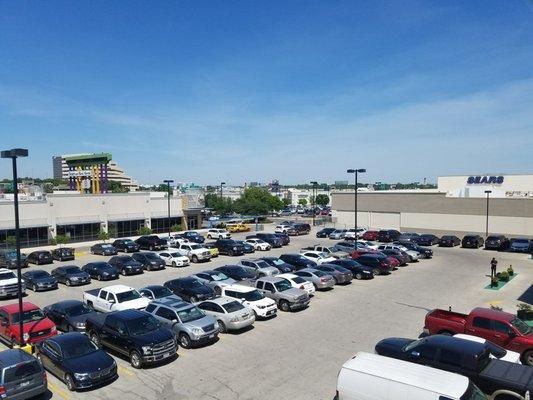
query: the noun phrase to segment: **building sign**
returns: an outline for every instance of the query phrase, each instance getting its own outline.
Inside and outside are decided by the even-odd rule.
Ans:
[[[90,170],[71,170],[67,172],[67,177],[71,178],[80,177],[91,177],[92,173],[92,171]]]
[[[504,176],[469,176],[467,180],[467,184],[502,184],[504,181]]]

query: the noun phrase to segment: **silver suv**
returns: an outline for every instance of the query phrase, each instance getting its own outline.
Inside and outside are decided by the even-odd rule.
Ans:
[[[213,342],[218,338],[219,328],[217,321],[213,317],[205,315],[198,307],[189,303],[185,302],[177,296],[170,296],[154,300],[146,307],[145,311],[150,313],[164,325],[173,330],[178,338],[179,344],[185,348],[189,348],[207,343]]]
[[[271,266],[265,261],[261,259],[242,259],[239,263],[240,266],[247,271],[253,274],[257,277],[272,276],[279,274],[279,270],[276,268]]]
[[[308,293],[304,290],[292,287],[292,284],[287,280],[283,278],[273,277],[262,277],[255,282],[256,288],[266,296],[274,300],[279,308],[283,311],[290,311],[295,309],[299,309],[307,307],[310,301]]]
[[[45,372],[40,362],[34,357],[22,350],[18,349],[11,349],[0,352],[0,386],[3,390],[0,397],[3,399],[27,399],[41,394],[47,392],[47,381]]]

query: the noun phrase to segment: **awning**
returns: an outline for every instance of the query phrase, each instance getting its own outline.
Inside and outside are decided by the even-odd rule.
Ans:
[[[119,214],[109,215],[108,217],[108,221],[111,222],[125,221],[140,220],[145,220],[145,215],[142,213],[127,213],[125,214]]]
[[[46,218],[40,218],[38,219],[24,219],[20,220],[19,224],[20,228],[31,228],[46,227],[50,226]],[[11,229],[15,229],[15,223],[14,219],[12,220],[0,221],[0,229],[4,230]]]
[[[151,218],[168,218],[168,212],[166,212],[162,211],[164,212],[151,212]],[[171,218],[182,217],[183,217],[183,214],[172,213],[172,211],[171,210],[170,216]]]
[[[56,220],[56,225],[72,225],[92,223],[99,223],[103,222],[98,215],[89,215],[87,216],[81,216],[61,217],[57,217]]]

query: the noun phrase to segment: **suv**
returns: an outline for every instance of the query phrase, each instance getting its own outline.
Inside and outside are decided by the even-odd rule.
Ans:
[[[203,243],[205,242],[205,238],[197,232],[195,231],[187,231],[183,233],[182,232],[182,237],[189,240],[190,242],[199,243]]]
[[[192,304],[185,302],[181,298],[174,296],[170,296],[154,300],[147,306],[146,311],[152,315],[168,328],[173,330],[176,335],[181,346],[187,348],[207,343],[211,343],[217,340],[219,331],[218,323],[213,317],[205,315],[199,308]]]
[[[53,259],[51,253],[48,251],[34,251],[27,256],[27,262],[30,263],[38,265],[45,264],[49,264],[53,263]]]
[[[47,392],[47,377],[43,367],[37,359],[21,349],[11,349],[0,352],[0,395],[2,399],[23,399],[32,398]]]
[[[283,239],[274,234],[270,233],[257,233],[253,235],[246,236],[246,239],[250,239],[257,238],[261,239],[266,242],[270,244],[273,248],[277,248],[282,247],[283,243]]]
[[[254,312],[255,318],[267,318],[275,316],[277,312],[276,302],[270,298],[266,298],[260,291],[252,287],[237,284],[223,287],[221,295],[227,297],[236,299],[241,301],[243,305],[250,307]]]
[[[257,277],[271,276],[279,274],[279,270],[276,268],[270,265],[265,261],[261,259],[242,259],[239,263],[245,270],[253,274]]]
[[[359,264],[365,265],[372,268],[374,275],[386,274],[390,273],[393,269],[393,267],[387,257],[383,255],[375,254],[366,254],[359,256],[356,260]]]
[[[168,244],[166,240],[162,239],[156,235],[149,235],[145,236],[142,236],[134,241],[139,245],[139,249],[152,251],[157,250],[162,250],[166,248]]]
[[[135,252],[139,251],[140,247],[137,243],[130,239],[116,239],[112,244],[117,250],[118,251],[127,253],[131,252]]]
[[[399,231],[395,230],[380,230],[377,235],[376,240],[382,242],[392,242],[398,240],[401,234]]]
[[[294,235],[298,235],[298,231],[295,229],[293,225],[277,225],[275,228],[274,232],[277,233],[285,233],[285,234],[293,236]]]
[[[54,260],[63,261],[67,261],[74,260],[75,258],[75,249],[73,248],[65,247],[61,247],[59,248],[53,249],[51,253],[52,257]]]
[[[227,239],[231,238],[231,235],[227,230],[223,229],[209,229],[206,235],[208,239]]]
[[[311,226],[307,223],[295,223],[294,222],[293,227],[298,233],[296,234],[300,235],[304,235],[309,234],[311,230]]]
[[[114,267],[124,276],[128,275],[141,274],[144,272],[142,263],[127,255],[123,255],[121,256],[114,256],[109,259],[108,263]]]
[[[3,267],[13,269],[17,268],[17,257],[16,250],[12,249],[0,249],[0,267]],[[21,253],[21,268],[28,267],[28,263],[26,255]]]
[[[18,295],[18,279],[13,271],[5,268],[0,268],[0,298],[14,297]],[[24,280],[20,283],[22,284],[22,293],[24,296],[26,288]]]
[[[478,248],[484,245],[484,239],[479,235],[468,235],[464,236],[461,243],[463,248]]]
[[[505,250],[509,248],[510,244],[510,242],[508,238],[503,235],[492,235],[487,237],[484,244],[484,248],[487,250]]]
[[[244,254],[244,246],[238,243],[231,239],[220,239],[215,242],[215,244],[218,249],[220,254],[225,254],[231,256],[240,255]]]
[[[304,290],[297,288],[293,288],[291,283],[287,279],[275,277],[263,277],[258,279],[255,283],[256,288],[266,296],[274,300],[279,308],[283,311],[287,312],[295,309],[299,309],[307,307],[310,301],[308,293]]]

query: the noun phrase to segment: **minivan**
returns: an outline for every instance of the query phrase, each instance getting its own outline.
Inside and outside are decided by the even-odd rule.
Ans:
[[[43,367],[37,359],[24,351],[19,349],[11,349],[0,352],[0,397],[10,399],[25,399],[40,395],[47,392],[47,377]]]
[[[338,376],[335,400],[396,400],[400,399],[419,400],[489,400],[468,378],[457,374],[374,354],[360,352],[344,364]]]

